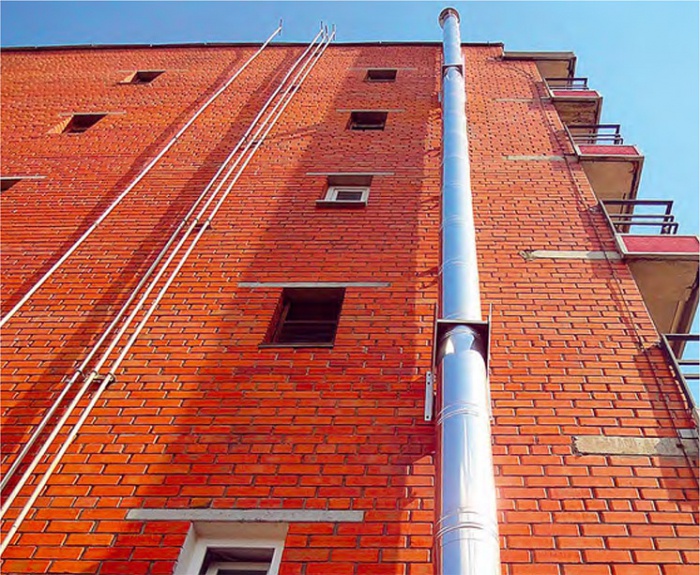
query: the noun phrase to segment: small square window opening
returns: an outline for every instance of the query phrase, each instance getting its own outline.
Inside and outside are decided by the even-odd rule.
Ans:
[[[395,82],[397,74],[397,69],[368,69],[365,79],[368,82]]]
[[[208,521],[195,521],[192,525],[183,546],[174,571],[174,575],[278,575],[288,526],[283,523]]]
[[[121,83],[138,84],[150,84],[165,71],[159,70],[141,70],[133,73],[128,76]]]
[[[331,346],[334,341],[344,297],[345,288],[285,288],[282,295],[275,325],[269,343],[281,345],[318,346]]]
[[[76,134],[83,133],[93,126],[98,122],[104,118],[107,114],[74,114],[66,124],[62,131],[62,133]]]
[[[327,187],[323,199],[316,200],[316,206],[320,208],[362,208],[366,206],[368,201],[372,176],[368,174],[353,173],[351,174],[333,174],[328,176]]]
[[[348,127],[350,130],[384,130],[389,112],[375,111],[352,111]]]
[[[328,188],[326,195],[325,201],[340,202],[355,202],[366,203],[369,195],[369,187],[355,186],[332,186]]]
[[[6,177],[2,177],[0,180],[0,193],[8,190],[16,184],[22,179],[20,178]]]

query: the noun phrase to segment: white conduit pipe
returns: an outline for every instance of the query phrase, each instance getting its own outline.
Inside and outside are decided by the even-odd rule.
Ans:
[[[442,243],[440,273],[440,318],[452,321],[438,344],[439,377],[436,425],[436,519],[434,552],[436,575],[500,575],[500,554],[496,508],[496,496],[492,456],[485,344],[474,326],[482,320],[470,176],[466,116],[466,97],[458,11],[447,7],[438,17],[443,30],[442,100],[443,110],[442,209]]]
[[[254,54],[235,72],[233,76],[206,101],[166,145],[136,177],[127,187],[59,259],[29,290],[0,320],[1,329],[8,321],[77,249],[92,233],[99,225],[149,172],[154,166],[178,140],[181,136],[221,93],[225,91],[231,84],[281,31],[282,27],[281,23],[278,27]]]
[[[297,67],[324,31],[321,30],[302,54],[295,62],[256,116],[244,134],[237,143],[183,219],[168,241],[132,292],[114,319],[103,333],[86,358],[82,362],[32,434],[20,453],[15,459],[11,467],[3,477],[0,483],[0,492],[6,486],[67,394],[79,377],[83,374],[88,364],[119,321],[171,246],[194,212],[233,157],[239,150],[261,117],[281,90],[286,82]],[[15,496],[10,496],[0,512],[0,518],[4,513],[9,503],[13,500]]]
[[[193,250],[230,193],[232,189],[253,157],[255,153],[287,106],[298,89],[298,85],[293,85],[290,96],[284,103],[265,131],[256,142],[252,150],[206,220],[188,249],[182,257],[134,331],[109,372],[109,376],[116,378],[115,372],[118,368],[162,298],[168,289]],[[334,37],[334,32],[328,38],[323,48],[299,81],[299,84],[303,82]],[[297,77],[293,82],[297,83]]]
[[[318,46],[310,58],[311,66],[304,72],[307,62],[294,79],[293,85],[288,88],[283,97],[291,93],[260,138],[256,141],[252,151],[218,203],[181,259],[132,335],[122,353],[98,388],[47,469],[12,525],[0,547],[0,555],[4,552],[31,508],[43,490],[59,463],[102,394],[113,379],[116,370],[145,324],[150,317],[177,274],[186,261],[209,224],[261,144],[310,72],[323,54],[335,35],[335,29],[318,54]],[[113,342],[84,384],[83,393],[96,377],[116,344]],[[201,212],[188,229],[188,234],[195,228]],[[161,272],[152,284],[151,289],[162,275]],[[123,328],[116,338],[117,342],[124,332]],[[166,269],[172,259],[172,254],[164,267]],[[202,211],[211,203],[212,197]],[[132,312],[130,320],[136,315]],[[146,299],[144,295],[140,303]]]
[[[215,191],[213,196],[200,211],[197,217],[179,243],[147,290],[142,296],[136,307],[118,333],[96,367],[75,398],[52,434],[47,440],[42,451],[38,453],[18,484],[5,502],[0,513],[0,519],[9,507],[37,465],[75,407],[82,397],[110,354],[132,322],[135,316],[142,307],[146,299],[173,259],[221,188],[232,171],[230,170]],[[188,218],[203,198],[213,182],[227,165],[225,163],[219,170],[183,221],[175,232],[167,244],[171,244]],[[283,84],[291,74],[287,74],[280,86],[269,98],[262,110],[253,121],[257,121],[262,114],[279,92]],[[304,58],[323,32],[322,29],[308,47],[292,66],[293,71]],[[250,133],[250,128],[237,145],[236,149],[239,149],[246,136]],[[167,245],[157,259],[161,260],[167,249]],[[250,148],[251,143],[247,144],[244,153]],[[280,106],[278,102],[272,113]],[[259,128],[256,134],[256,138],[262,129]],[[240,157],[234,166],[238,164]],[[226,161],[230,159],[230,154]]]
[[[164,265],[141,298],[137,305],[112,341],[110,346],[104,353],[101,360],[95,368],[71,403],[40,451],[35,456],[31,464],[25,471],[21,479],[7,498],[0,510],[0,519],[17,496],[63,426],[87,390],[106,360],[130,325],[159,280],[195,227],[208,207],[216,196],[230,174],[240,161],[240,156],[217,187],[212,196],[201,210]],[[204,197],[233,154],[231,154],[205,189],[202,194],[159,255],[156,260],[160,261],[196,207]],[[292,72],[305,57],[323,32],[322,29],[294,64]],[[270,97],[261,111],[256,117],[256,122],[278,93],[290,74],[287,74],[278,88]],[[250,128],[237,145],[237,150],[249,133]],[[242,153],[245,153],[251,146],[250,141]],[[273,109],[272,113],[280,106],[279,102]],[[259,136],[262,126],[256,133],[255,137]],[[95,350],[90,355],[90,359],[94,354]],[[105,339],[101,338],[100,345]]]

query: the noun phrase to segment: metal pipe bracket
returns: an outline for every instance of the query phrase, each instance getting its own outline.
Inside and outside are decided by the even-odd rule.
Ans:
[[[491,312],[489,312],[489,318],[485,321],[476,321],[446,319],[435,318],[433,334],[432,359],[431,365],[435,368],[438,366],[438,351],[440,342],[447,332],[456,327],[463,326],[471,328],[477,333],[484,343],[486,354],[485,360],[488,379],[489,369],[491,334]]]

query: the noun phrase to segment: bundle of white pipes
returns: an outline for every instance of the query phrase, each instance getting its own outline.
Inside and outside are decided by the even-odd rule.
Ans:
[[[3,488],[15,473],[44,428],[60,405],[68,390],[86,370],[91,361],[130,308],[130,312],[86,378],[81,387],[4,502],[0,514],[1,519],[21,492],[91,385],[98,378],[114,352],[119,354],[110,364],[107,372],[58,450],[49,460],[48,468],[34,487],[0,546],[0,554],[6,549],[99,399],[111,382],[115,380],[120,366],[156,308],[257,151],[335,36],[335,29],[330,32],[322,26],[319,32],[289,70],[276,89],[269,97],[244,134],[182,220],[112,321],[75,372],[64,389],[45,416],[3,480]],[[281,25],[263,45],[197,113],[149,166],[127,189],[118,200],[132,188],[213,100],[223,91],[281,30]],[[182,251],[182,254],[155,297],[146,305],[150,295],[175,259]],[[122,338],[145,307],[141,318],[124,344],[119,347]],[[117,204],[113,204],[100,218],[104,219]],[[186,248],[185,245],[198,228],[197,233]],[[130,306],[139,295],[138,303]],[[62,264],[70,254],[58,262]],[[192,219],[202,201],[202,206]],[[272,104],[281,92],[280,98]]]
[[[440,317],[447,326],[438,343],[438,387],[436,429],[436,524],[434,545],[436,573],[440,575],[497,575],[501,574],[494,475],[492,460],[489,399],[485,342],[477,327],[482,321],[471,188],[466,116],[466,93],[458,11],[447,7],[440,13],[439,22],[443,29],[442,102],[442,198],[440,292]]]

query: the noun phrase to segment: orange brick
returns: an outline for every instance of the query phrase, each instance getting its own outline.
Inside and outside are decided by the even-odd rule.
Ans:
[[[432,575],[435,495],[434,424],[423,422],[423,377],[430,368],[440,252],[440,49],[439,45],[332,45],[253,159],[163,299],[40,498],[2,568],[9,573],[171,574],[190,522],[128,521],[131,508],[365,510],[362,523],[290,523],[280,575]],[[658,336],[626,261],[526,260],[523,250],[610,250],[616,247],[582,164],[575,161],[554,103],[543,95],[544,81],[535,61],[504,61],[502,45],[465,45],[472,185],[484,314],[493,304],[490,379],[494,410],[493,437],[504,575],[685,575],[697,557],[697,469],[683,458],[575,454],[572,441],[576,435],[676,436],[676,428],[693,426],[658,341]],[[197,108],[254,49],[249,45],[51,50],[3,50],[2,137],[3,173],[37,173],[47,178],[23,181],[3,194],[2,307],[3,314],[109,204]],[[109,321],[302,48],[274,43],[225,92],[2,330],[3,446],[15,454],[97,335]],[[280,287],[240,287],[241,282],[382,281],[384,288],[347,287],[334,348],[261,348],[280,298]],[[368,206],[357,211],[317,209],[328,182],[324,172],[376,172]],[[75,107],[114,111],[83,135],[51,133]],[[347,131],[348,110],[370,106],[392,109],[384,132]],[[148,64],[166,70],[151,86],[123,85],[124,69]],[[400,66],[396,83],[366,83],[364,68]],[[568,161],[512,160],[509,156],[565,156]]]

